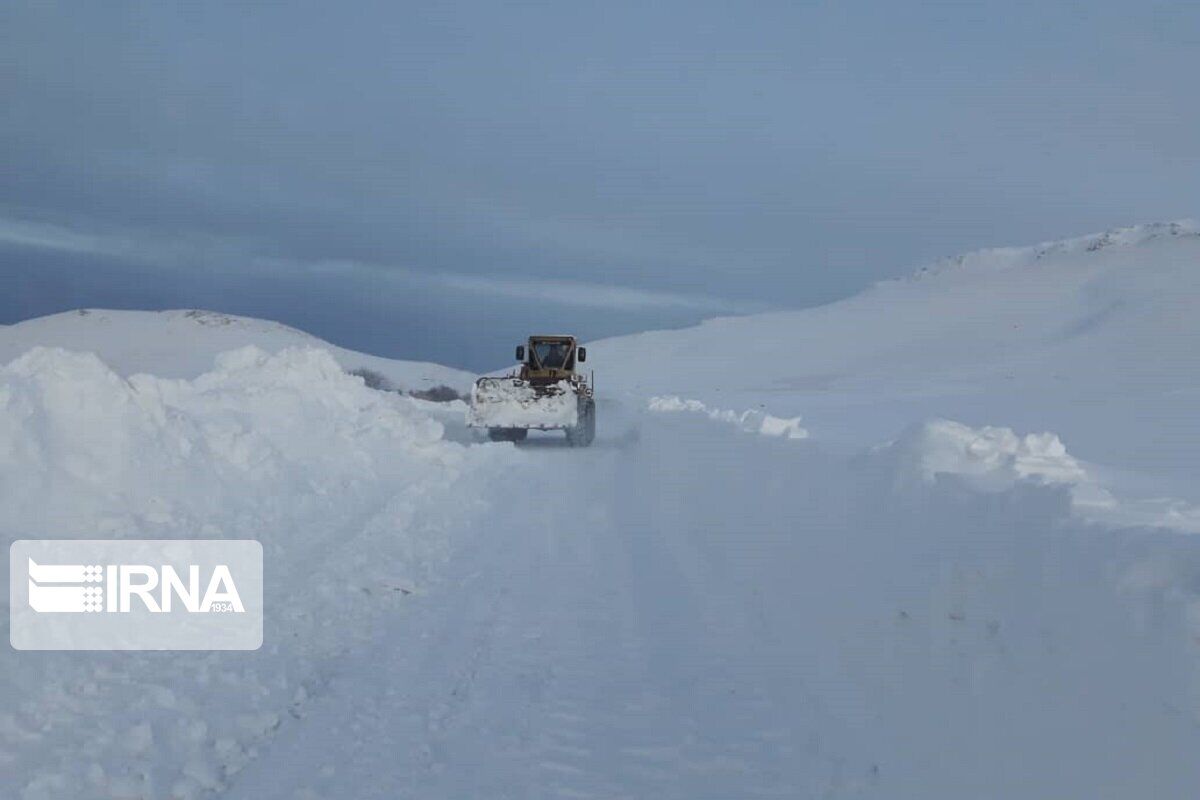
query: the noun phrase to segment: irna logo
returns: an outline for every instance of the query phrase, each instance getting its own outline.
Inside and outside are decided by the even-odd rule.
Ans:
[[[18,649],[257,649],[262,643],[263,575],[261,544],[252,540],[19,540],[10,547],[10,642]]]
[[[136,599],[150,613],[170,613],[176,604],[191,613],[207,613],[214,610],[241,613],[245,611],[228,565],[215,565],[202,593],[201,569],[199,565],[188,565],[185,581],[172,565],[119,565],[39,565],[31,557],[28,561],[28,602],[33,611],[44,613],[130,612]]]

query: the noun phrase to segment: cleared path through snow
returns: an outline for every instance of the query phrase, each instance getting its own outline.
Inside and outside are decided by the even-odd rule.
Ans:
[[[1200,739],[1183,699],[1195,677],[1184,631],[1167,615],[1149,632],[1136,618],[1153,604],[1116,596],[1111,576],[1127,543],[1120,534],[1073,527],[1059,493],[1027,487],[991,497],[941,485],[915,495],[899,492],[891,466],[831,457],[810,443],[768,440],[699,419],[653,417],[609,406],[595,448],[570,451],[555,438],[531,438],[523,466],[496,485],[493,516],[474,530],[438,585],[382,624],[370,648],[346,654],[323,691],[235,781],[229,798],[404,797],[823,797],[834,796],[1115,797],[1155,791],[1171,797],[1200,779],[1192,751]],[[1133,696],[1126,682],[1132,674],[1142,682]]]

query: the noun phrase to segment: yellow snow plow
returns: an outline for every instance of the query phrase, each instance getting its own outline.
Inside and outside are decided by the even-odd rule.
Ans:
[[[586,360],[586,348],[578,346],[575,337],[563,335],[535,335],[528,338],[528,344],[516,347],[516,358],[520,365],[518,370],[503,377],[479,377],[473,388],[466,422],[473,428],[485,429],[493,441],[522,441],[530,430],[563,430],[570,446],[589,446],[594,439],[596,422],[593,381],[583,376],[577,366]]]

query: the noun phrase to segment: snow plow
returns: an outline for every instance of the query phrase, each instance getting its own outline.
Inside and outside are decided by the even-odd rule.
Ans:
[[[570,446],[586,447],[594,440],[596,422],[593,380],[583,377],[576,366],[586,360],[586,348],[578,346],[574,336],[556,335],[529,336],[527,345],[516,347],[516,358],[520,369],[503,377],[487,376],[479,378],[473,388],[466,423],[471,427],[485,430],[493,441],[520,441],[526,438],[529,430],[563,430]]]

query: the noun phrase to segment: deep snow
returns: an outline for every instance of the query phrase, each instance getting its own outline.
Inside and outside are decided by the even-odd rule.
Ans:
[[[590,355],[607,392],[636,403],[651,395],[674,396],[718,409],[757,410],[786,419],[802,415],[805,428],[823,443],[849,453],[894,439],[911,426],[935,419],[953,420],[978,430],[1003,426],[1022,436],[1048,433],[1060,439],[1082,470],[1093,505],[1114,519],[1200,531],[1200,496],[1194,479],[1200,472],[1200,252],[1200,226],[1191,221],[1137,226],[1033,247],[987,250],[946,260],[903,280],[886,282],[850,299],[813,309],[710,320],[694,328],[644,333],[590,344]]]
[[[0,330],[0,446],[0,543],[37,536],[247,537],[263,541],[267,568],[265,647],[254,653],[2,653],[0,667],[0,796],[21,798],[768,797],[1078,798],[1191,797],[1200,775],[1200,547],[1188,489],[1195,477],[1200,238],[1188,226],[1146,226],[1058,244],[972,255],[831,306],[593,343],[590,354],[599,378],[597,442],[584,451],[535,433],[526,445],[481,443],[465,426],[465,404],[435,404],[370,389],[343,369],[376,364],[259,320],[208,325],[180,313],[62,315]],[[388,377],[453,383],[453,372],[399,362]]]
[[[781,413],[799,413],[826,438],[865,447],[890,438],[913,421],[942,415],[971,425],[1002,424],[1018,430],[1051,430],[1087,449],[1080,457],[1168,473],[1174,465],[1191,472],[1198,421],[1189,412],[1200,393],[1200,268],[1200,227],[1191,222],[1137,227],[1035,247],[980,251],[917,272],[909,279],[885,282],[847,300],[807,310],[715,319],[688,329],[651,332],[592,343],[594,365],[609,389],[642,396],[673,394],[724,408],[755,407],[764,401]]]
[[[465,393],[474,377],[463,371],[431,363],[395,360],[349,351],[281,323],[201,310],[139,311],[96,309],[82,309],[0,326],[0,363],[6,363],[36,346],[50,346],[96,353],[120,375],[146,372],[160,377],[193,378],[209,370],[218,354],[251,344],[272,354],[284,348],[307,347],[325,349],[347,370],[367,368],[386,376],[398,389],[410,390],[445,385]]]
[[[294,348],[271,354],[250,345],[218,356],[212,369],[192,380],[118,375],[93,354],[37,347],[0,370],[0,546],[19,538],[259,538],[266,566],[266,645],[256,653],[29,653],[6,649],[0,656],[0,796],[29,798],[136,797],[200,797],[221,789],[324,680],[325,662],[370,640],[376,615],[396,611],[406,596],[423,588],[436,566],[452,553],[445,531],[461,527],[485,506],[458,486],[465,480],[478,491],[506,452],[489,448],[475,453],[443,439],[443,426],[423,410],[431,404],[368,389],[323,350]]]

